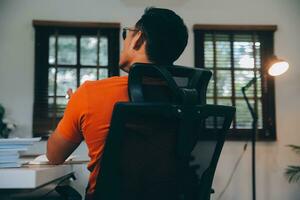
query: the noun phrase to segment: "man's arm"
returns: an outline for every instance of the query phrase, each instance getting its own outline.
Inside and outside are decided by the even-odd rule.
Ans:
[[[53,132],[48,140],[47,145],[47,151],[46,155],[48,159],[50,164],[62,164],[71,154],[79,145],[81,143],[75,143],[64,139],[57,131]]]
[[[80,142],[74,142],[64,139],[58,131],[59,130],[57,130],[53,132],[49,138],[47,144],[47,151],[46,155],[48,159],[50,164],[62,164],[71,154],[75,149],[79,146]],[[67,94],[70,99],[73,95],[73,93],[72,89],[68,89]],[[70,107],[74,107],[76,106],[72,106]]]

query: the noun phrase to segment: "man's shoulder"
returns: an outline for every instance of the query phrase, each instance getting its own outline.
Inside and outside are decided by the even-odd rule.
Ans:
[[[116,76],[112,77],[100,80],[90,81],[85,81],[84,85],[86,86],[84,87],[95,87],[100,86],[98,87],[105,86],[115,84],[127,84],[128,80],[128,76]]]
[[[127,87],[128,83],[128,76],[115,76],[106,79],[91,81],[85,81],[82,87],[86,89],[83,90],[89,90],[87,91],[94,90],[101,90],[102,92],[105,90],[110,90],[114,89]]]

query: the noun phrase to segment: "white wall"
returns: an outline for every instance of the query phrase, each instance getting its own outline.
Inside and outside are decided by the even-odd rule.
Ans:
[[[24,0],[20,1],[14,0],[0,0],[0,101],[7,109],[8,117],[16,121],[19,128],[16,134],[23,137],[30,137],[32,128],[34,60],[34,30],[31,24],[33,19],[83,21],[119,22],[124,26],[133,25],[143,12],[144,7],[153,5],[171,8],[183,17],[189,28],[190,34],[188,46],[182,56],[177,63],[190,66],[194,65],[194,50],[192,27],[194,23],[239,24],[278,24],[278,30],[275,35],[275,52],[278,56],[288,60],[292,68],[284,75],[276,79],[276,104],[278,141],[269,143],[259,143],[257,149],[257,199],[268,200],[300,199],[300,191],[299,184],[288,184],[283,175],[284,170],[287,165],[299,161],[299,157],[295,156],[285,145],[290,144],[300,144],[300,125],[299,121],[300,109],[300,67],[299,62],[300,42],[298,38],[300,31],[300,0],[228,0],[224,1],[210,0],[90,0],[83,1],[77,0]],[[251,199],[251,188],[250,147],[240,165],[223,199],[234,200],[246,200]],[[214,186],[216,190],[215,199],[224,186],[235,161],[242,150],[243,142],[226,142],[215,178]]]

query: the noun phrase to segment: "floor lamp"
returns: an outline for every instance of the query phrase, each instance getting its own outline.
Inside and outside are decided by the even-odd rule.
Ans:
[[[255,77],[249,81],[242,89],[243,97],[246,102],[247,106],[252,118],[252,130],[251,134],[252,148],[252,200],[256,200],[256,173],[255,169],[256,163],[255,164],[256,158],[255,147],[256,143],[257,127],[258,116],[255,110],[251,105],[246,94],[246,92],[252,85],[256,83],[257,79],[257,77]],[[284,73],[288,70],[289,66],[288,62],[285,61],[277,58],[274,56],[271,60],[270,64],[269,65],[268,74],[272,76],[278,76]]]

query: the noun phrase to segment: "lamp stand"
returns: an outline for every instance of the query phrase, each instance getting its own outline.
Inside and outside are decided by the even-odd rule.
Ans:
[[[256,83],[257,79],[255,76],[252,80],[251,80],[243,87],[242,88],[243,97],[246,102],[248,109],[249,110],[253,121],[252,122],[252,133],[251,137],[252,145],[252,199],[255,200],[256,200],[256,159],[256,154],[255,150],[256,144],[257,124],[258,118],[257,114],[254,109],[249,102],[249,100],[246,94],[247,89],[251,86]]]

